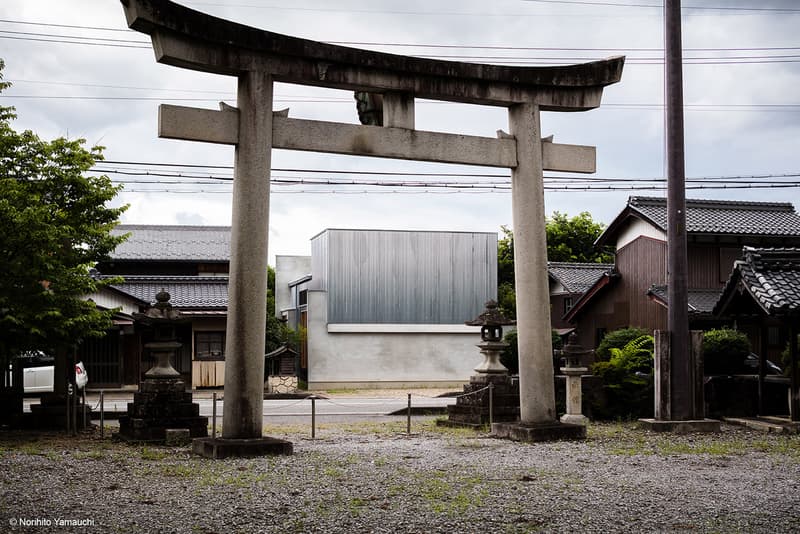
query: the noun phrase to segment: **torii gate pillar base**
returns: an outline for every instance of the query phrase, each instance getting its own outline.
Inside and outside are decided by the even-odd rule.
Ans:
[[[523,423],[519,422],[509,423],[493,423],[492,428],[492,435],[495,437],[525,442],[538,442],[568,440],[582,440],[586,438],[586,426],[582,425],[563,423],[555,421],[544,423]]]
[[[249,457],[287,455],[293,455],[293,444],[288,441],[270,437],[247,439],[213,438],[195,438],[192,443],[192,452],[206,458],[219,459],[231,457]]]
[[[678,421],[649,419],[639,419],[639,424],[642,429],[656,432],[670,432],[678,434],[695,433],[705,433],[720,432],[720,421],[711,419],[691,420]]]

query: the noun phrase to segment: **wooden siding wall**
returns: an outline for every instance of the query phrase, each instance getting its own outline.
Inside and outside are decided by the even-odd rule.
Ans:
[[[573,305],[577,302],[581,295],[582,294],[559,294],[557,295],[551,295],[550,299],[551,309],[551,327],[556,329],[569,328],[574,326],[562,319],[564,312],[564,300],[571,297]]]
[[[587,347],[597,347],[597,329],[603,329],[607,332],[629,326],[638,326],[649,331],[666,328],[667,313],[664,307],[650,300],[646,293],[652,284],[664,285],[666,276],[666,244],[661,241],[645,237],[639,237],[621,249],[617,251],[616,266],[622,276],[598,294],[590,305],[581,312],[576,325],[580,343]]]
[[[741,247],[724,247],[714,244],[690,244],[688,248],[688,261],[689,273],[688,288],[693,289],[699,289],[722,288],[727,280],[732,270],[734,261],[740,258],[742,253]]]
[[[497,284],[497,236],[493,233],[416,232],[382,231],[328,230],[328,261],[327,278],[329,323],[459,324],[475,317],[482,311],[487,300],[496,298]]]

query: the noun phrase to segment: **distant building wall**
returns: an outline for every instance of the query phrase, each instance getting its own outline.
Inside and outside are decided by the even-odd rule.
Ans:
[[[476,346],[480,341],[480,330],[462,325],[422,325],[328,324],[328,312],[327,293],[322,291],[308,291],[308,389],[323,389],[373,387],[380,388],[429,386],[458,387],[467,381],[483,358]]]
[[[276,255],[275,280],[276,289],[275,292],[275,313],[277,317],[281,317],[281,312],[285,310],[294,308],[295,304],[290,289],[289,283],[311,273],[312,265],[311,267],[312,260],[310,256],[298,256]]]
[[[497,298],[497,233],[383,231],[377,230],[327,230],[312,239],[313,277],[311,289],[328,290],[329,323],[462,324],[482,311],[487,300]]]

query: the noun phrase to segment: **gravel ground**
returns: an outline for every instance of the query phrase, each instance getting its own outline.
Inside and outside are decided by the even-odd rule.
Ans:
[[[204,533],[268,532],[380,533],[481,532],[800,532],[800,436],[768,435],[724,425],[722,434],[680,436],[648,433],[628,424],[592,424],[587,441],[519,444],[464,430],[438,429],[431,418],[416,419],[411,437],[404,434],[405,422],[320,426],[315,440],[309,439],[307,427],[269,426],[265,433],[294,441],[294,456],[210,461],[190,454],[188,449],[122,444],[88,434],[73,438],[55,434],[0,433],[0,532],[181,532]],[[73,525],[58,524],[58,520],[75,521]]]

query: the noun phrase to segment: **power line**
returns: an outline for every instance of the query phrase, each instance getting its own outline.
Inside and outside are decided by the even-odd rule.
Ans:
[[[506,13],[427,11],[397,11],[352,9],[322,8],[291,7],[270,5],[236,4],[224,4],[208,2],[192,2],[194,6],[228,7],[298,11],[323,12],[337,12],[375,14],[398,15],[449,16],[510,16],[519,17],[542,16],[538,13]],[[663,8],[661,4],[640,4],[602,1],[594,2],[586,0],[522,0],[534,3],[607,7],[646,8]],[[748,14],[793,13],[800,12],[800,9],[785,8],[754,8],[726,6],[722,7],[702,6],[683,6],[683,10],[710,11],[716,11],[733,13],[740,12]],[[552,16],[548,12],[546,16]]]
[[[532,3],[591,6],[612,7],[643,8],[653,8],[662,9],[664,4],[645,4],[581,0],[521,0]],[[788,8],[768,8],[721,6],[698,6],[682,5],[681,10],[718,11],[753,12],[776,13],[800,13],[800,9]]]
[[[428,55],[409,55],[415,57],[426,59],[455,59],[481,61],[489,60],[508,65],[530,66],[541,65],[556,65],[571,61],[595,61],[603,58],[595,57],[522,57],[500,56],[481,56],[463,55],[432,54]],[[760,55],[762,56],[706,57],[693,58],[689,57],[684,58],[684,65],[754,64],[779,63],[787,63],[800,62],[800,56],[794,55]],[[103,39],[103,42],[76,41],[68,39],[92,39],[94,38],[66,36],[62,39],[41,38],[0,35],[0,39],[22,40],[54,43],[117,47],[148,50],[152,49],[150,45],[125,44],[124,40]],[[663,65],[663,58],[646,58],[627,57],[626,62],[629,66],[636,65]]]
[[[130,48],[152,49],[147,41],[139,41],[105,38],[25,32],[17,32],[0,29],[0,33],[9,33],[15,35],[0,35],[3,39],[26,40],[67,44],[81,44],[97,46],[108,46]],[[593,56],[556,56],[552,57],[520,56],[486,56],[466,55],[431,54],[411,56],[432,59],[488,60],[517,65],[554,64],[564,61],[590,61],[600,59]],[[685,64],[723,64],[732,63],[736,64],[786,62],[800,62],[800,55],[744,55],[742,56],[696,57],[684,57]],[[637,64],[663,64],[663,59],[656,57],[630,57],[626,59],[629,65]],[[763,51],[794,50],[800,49],[796,47],[762,47],[758,49],[739,48],[735,49],[715,49],[718,51]],[[701,49],[707,51],[714,51],[714,49]],[[557,48],[548,51],[559,51]],[[513,50],[513,48],[503,48],[507,50]],[[612,49],[596,49],[608,51]],[[37,37],[48,37],[43,39]],[[580,49],[587,51],[591,49]],[[19,37],[23,35],[28,37]]]
[[[626,52],[663,52],[663,47],[530,47],[493,45],[443,44],[399,43],[384,42],[323,40],[322,42],[341,45],[378,46],[416,48],[470,49],[510,50],[529,51],[566,51],[570,52],[579,51]],[[800,50],[800,47],[685,47],[684,52],[740,51],[777,51]],[[69,25],[16,20],[0,19],[0,23],[83,29],[99,30],[134,33],[139,35],[139,33],[126,29],[103,27]],[[134,42],[149,45],[149,41],[142,40]]]
[[[84,95],[86,96],[54,95],[13,95],[3,94],[0,98],[11,99],[76,100],[138,101],[161,101],[204,102],[220,102],[219,98],[172,97],[168,96],[156,97],[143,97]],[[785,112],[800,111],[800,104],[684,104],[686,111],[766,111]],[[344,104],[352,105],[352,101],[348,99],[306,98],[278,97],[273,100],[277,103],[311,103]],[[622,109],[659,110],[663,109],[663,104],[633,103],[612,103],[603,104],[599,109]],[[428,102],[424,101],[420,104],[439,104],[440,102],[434,101]],[[226,100],[235,100],[234,95]]]

